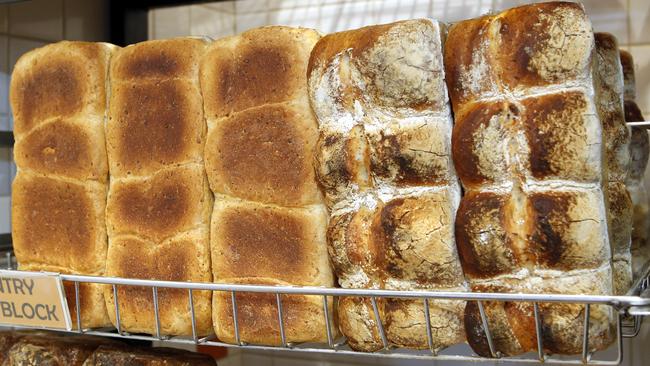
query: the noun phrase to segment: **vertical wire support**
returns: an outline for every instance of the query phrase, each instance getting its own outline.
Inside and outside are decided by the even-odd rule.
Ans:
[[[191,317],[192,337],[193,340],[196,345],[198,343],[198,339],[196,329],[196,322],[194,305],[193,298],[193,293],[192,289],[188,289],[188,298]]]
[[[119,305],[118,293],[116,284],[113,284],[112,286],[114,298],[114,302],[116,321],[116,326],[118,334],[122,335],[121,326],[120,316]]]
[[[9,270],[12,270],[13,266],[12,265],[12,254],[9,250],[8,252],[6,252],[7,268],[5,269]]]
[[[437,355],[437,351],[434,349],[433,344],[433,340],[431,328],[430,314],[429,305],[429,300],[428,298],[424,298],[424,313],[426,324],[426,330],[428,345],[430,350],[433,355]]]
[[[483,305],[481,301],[477,301],[478,306],[481,319],[484,330],[485,335],[487,339],[490,352],[491,356],[493,357],[497,357],[496,350],[495,352],[493,341],[489,327],[488,322]]]
[[[543,363],[545,358],[544,356],[542,336],[542,329],[541,318],[539,312],[539,306],[536,302],[533,304],[534,308],[535,326],[536,330],[537,344],[538,359]]]
[[[330,348],[334,348],[332,336],[330,320],[329,315],[329,311],[328,300],[326,295],[323,295],[323,308],[326,326],[326,332],[327,336],[328,344]]]
[[[153,301],[154,307],[154,311],[156,330],[156,337],[161,340],[161,330],[159,313],[158,294],[158,288],[154,286],[152,288]]]
[[[235,340],[238,345],[242,345],[240,338],[239,330],[238,317],[237,303],[236,300],[235,291],[231,291],[231,300],[233,312],[233,321],[235,337]]]
[[[283,310],[282,306],[281,297],[279,293],[276,293],[276,301],[278,313],[278,319],[280,334],[281,342],[283,347],[287,347],[286,338],[283,322]]]
[[[618,315],[617,318],[617,341],[618,355],[616,361],[615,361],[618,366],[622,363],[624,356],[623,338],[622,335],[622,318],[623,314],[619,311],[617,310]]]
[[[585,312],[583,332],[583,337],[582,358],[582,362],[584,363],[588,362],[589,350],[589,331],[590,323],[589,325],[590,315],[590,304],[585,304]]]
[[[384,329],[380,316],[376,300],[377,299],[373,296],[371,299],[373,310],[377,324],[377,327],[379,331],[383,345],[383,348],[386,349],[388,348],[388,342]]]
[[[74,284],[75,294],[75,306],[76,314],[77,328],[79,333],[83,333],[81,321],[81,317],[80,313],[81,309],[80,304],[80,297],[79,282],[75,280]]]

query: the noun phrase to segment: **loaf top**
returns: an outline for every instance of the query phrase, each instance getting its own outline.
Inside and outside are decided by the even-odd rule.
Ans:
[[[111,60],[111,92],[106,137],[111,176],[117,178],[133,175],[138,176],[147,176],[167,166],[188,163],[201,163],[206,130],[198,80],[198,62],[206,44],[204,40],[192,38],[178,38],[176,39],[149,41],[136,44],[120,50]]]
[[[239,35],[220,39],[211,44],[201,62],[201,81],[206,117],[211,119],[224,117],[251,107],[300,99],[307,102],[306,79],[307,61],[312,48],[320,36],[316,30],[278,26],[271,26],[249,30]]]
[[[636,97],[635,82],[634,61],[632,55],[627,51],[620,49],[620,59],[622,66],[624,82],[624,100],[635,100]]]
[[[550,2],[518,7],[497,14],[459,22],[451,26],[445,49],[445,57],[448,83],[454,111],[461,112],[468,101],[484,98],[495,97],[505,91],[517,95],[534,93],[535,87],[545,87],[551,84],[560,84],[564,87],[582,84],[590,81],[591,68],[591,58],[594,42],[591,24],[580,4],[568,2]]]
[[[11,80],[10,93],[10,100],[14,117],[14,130],[17,141],[36,126],[53,118],[72,118],[79,117],[83,120],[103,122],[106,104],[105,84],[108,60],[112,51],[118,47],[105,43],[73,42],[63,41],[33,50],[22,55],[15,65]]]

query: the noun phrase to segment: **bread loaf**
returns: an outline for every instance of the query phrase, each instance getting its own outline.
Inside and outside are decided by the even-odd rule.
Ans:
[[[314,30],[284,27],[264,27],[212,42],[201,62],[201,85],[208,128],[205,156],[207,174],[215,199],[211,222],[212,269],[215,281],[228,283],[278,285],[333,286],[333,275],[328,262],[325,234],[327,213],[315,179],[312,163],[317,137],[317,124],[310,109],[307,93],[306,69],[310,51],[320,36]],[[237,293],[236,297],[240,340],[244,342],[276,345],[281,342],[275,296],[266,294]],[[285,295],[281,297],[283,308],[283,324],[287,342],[327,341],[322,297]],[[224,342],[235,342],[230,293],[215,293],[213,300],[213,322],[217,337]]]
[[[650,228],[650,222],[648,218],[648,200],[647,193],[644,183],[644,177],[650,151],[648,134],[646,129],[642,127],[631,127],[631,134],[630,150],[631,156],[629,174],[626,181],[626,185],[630,194],[633,206],[632,225],[632,242],[631,247],[633,274],[638,277],[644,266],[650,259],[650,248],[647,241]],[[635,85],[634,64],[631,54],[621,49],[620,54],[624,78],[625,120],[629,122],[645,121],[635,101],[636,97]]]
[[[167,348],[137,348],[121,346],[100,346],[84,361],[83,366],[102,366],[125,365],[150,366],[213,366],[217,364],[212,357],[198,353],[179,349]]]
[[[10,91],[10,100],[14,116],[15,138],[14,156],[18,171],[12,186],[12,233],[14,250],[21,270],[40,270],[74,274],[105,275],[107,243],[105,220],[105,208],[108,174],[104,134],[104,121],[106,113],[106,83],[109,60],[116,47],[105,43],[59,42],[26,53],[16,63],[12,76]],[[110,325],[100,285],[80,284],[81,320],[83,327],[98,327]],[[66,283],[66,292],[73,322],[77,323],[72,283]]]
[[[87,336],[63,336],[59,334],[51,333],[42,333],[44,334],[22,336],[8,351],[5,359],[2,365],[7,366],[12,366],[16,365],[25,366],[39,366],[43,365],[62,366],[82,366],[87,359],[91,356],[96,349],[103,345],[113,345],[118,343],[115,341],[103,338]]]
[[[201,39],[180,38],[163,41],[149,41],[129,46],[117,52],[111,63],[109,113],[106,136],[111,181],[107,205],[107,222],[109,245],[106,271],[109,276],[176,281],[211,282],[209,247],[209,219],[212,199],[204,169],[203,154],[206,130],[198,78],[198,65],[207,43]],[[121,329],[132,332],[156,333],[156,328],[152,290],[144,287],[120,286],[118,290],[121,324]],[[173,335],[191,335],[192,329],[187,290],[158,289],[161,333]],[[193,297],[196,319],[196,331],[200,334],[210,333],[210,292],[195,291]],[[107,287],[105,294],[111,322],[116,323],[112,287]]]
[[[616,38],[610,34],[604,33],[595,33],[595,40],[597,69],[595,75],[596,79],[597,95],[599,99],[598,110],[603,126],[607,172],[607,187],[606,191],[608,214],[608,221],[613,260],[612,264],[613,268],[614,295],[623,295],[628,291],[632,284],[631,251],[632,213],[633,209],[631,198],[625,183],[629,173],[630,155],[630,132],[625,123],[623,108],[623,94],[624,90],[623,75],[618,46]]]
[[[551,2],[513,8],[502,13],[456,23],[450,28],[444,57],[447,80],[455,116],[452,146],[454,163],[466,193],[461,201],[456,220],[456,239],[463,269],[473,291],[486,292],[542,293],[612,295],[613,285],[605,190],[608,180],[607,162],[610,150],[605,154],[607,134],[599,117],[599,107],[606,97],[597,85],[598,60],[591,25],[580,3]],[[532,303],[516,302],[483,302],[496,352],[506,355],[515,355],[536,349],[537,343]],[[540,303],[543,349],[550,353],[574,354],[582,351],[584,309],[582,305]],[[613,341],[613,309],[603,306],[591,306],[589,350],[603,349]],[[464,320],[468,342],[479,355],[491,356],[477,304],[471,301],[466,307]]]
[[[329,253],[341,287],[404,290],[430,290],[461,291],[466,290],[454,240],[454,218],[461,191],[451,161],[451,139],[452,121],[442,60],[444,30],[439,22],[421,19],[367,27],[328,35],[320,40],[312,52],[309,68],[310,101],[318,119],[320,132],[316,165],[317,176],[324,189],[330,210],[328,234]],[[398,347],[428,348],[424,307],[420,300],[379,299],[378,307],[388,342]],[[352,348],[372,352],[383,347],[370,299],[344,297],[339,300],[340,327]],[[429,309],[434,348],[438,349],[464,341],[462,316],[465,302],[431,300]]]

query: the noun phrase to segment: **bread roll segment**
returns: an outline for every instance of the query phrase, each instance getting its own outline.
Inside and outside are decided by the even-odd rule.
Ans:
[[[444,56],[447,81],[456,119],[453,134],[453,159],[466,193],[461,202],[456,219],[456,236],[462,266],[473,291],[493,292],[585,294],[612,295],[613,283],[606,197],[609,156],[614,163],[625,146],[624,136],[616,149],[605,145],[610,133],[602,118],[601,103],[615,108],[616,93],[606,96],[600,87],[594,35],[589,21],[581,5],[567,2],[551,2],[518,7],[497,14],[459,22],[450,27]],[[518,302],[484,302],[490,332],[497,351],[504,355],[514,355],[536,350],[537,342],[532,305]],[[544,352],[574,354],[582,351],[584,305],[540,304]],[[606,348],[613,340],[613,311],[608,306],[591,306],[589,345],[591,351]],[[477,305],[471,302],[466,308],[464,320],[468,342],[479,355],[491,357]],[[612,124],[613,129],[622,131],[619,124]],[[625,174],[623,167],[614,173]]]
[[[333,287],[333,275],[328,261],[326,239],[327,212],[315,178],[312,164],[317,138],[317,124],[310,108],[307,93],[306,69],[311,50],[320,36],[315,30],[274,26],[250,30],[239,35],[218,40],[209,46],[200,66],[201,84],[208,129],[205,159],[208,179],[215,198],[211,221],[211,239],[212,269],[215,281],[228,283],[317,286]],[[236,297],[240,340],[244,342],[276,345],[281,344],[275,296],[250,293],[238,293]],[[283,323],[287,342],[325,342],[327,338],[322,296],[283,295],[281,299],[283,308]],[[213,298],[213,322],[217,337],[224,342],[235,342],[230,293],[218,293]],[[334,301],[330,298],[328,311],[332,311]],[[329,315],[334,325],[334,314]]]
[[[15,137],[14,155],[18,171],[12,186],[12,233],[14,249],[21,270],[50,271],[70,274],[105,275],[107,240],[105,220],[105,209],[108,175],[108,169],[104,133],[104,121],[106,113],[107,77],[109,60],[118,47],[104,43],[69,42],[64,41],[39,48],[24,54],[15,65],[10,88],[10,100],[14,117]],[[83,327],[102,327],[110,324],[100,286],[83,284],[80,288],[81,321]],[[74,292],[66,282],[66,292],[73,322],[76,323]]]
[[[329,253],[341,286],[347,288],[461,291],[466,289],[455,246],[453,226],[460,193],[451,158],[451,137],[452,123],[442,60],[444,30],[438,22],[421,19],[367,27],[328,35],[319,41],[312,52],[309,67],[310,101],[318,119],[320,132],[316,160],[317,176],[324,190],[330,211],[328,234]],[[377,304],[388,342],[396,347],[428,348],[423,304],[417,300],[379,299]],[[340,327],[352,348],[364,351],[374,351],[383,347],[373,308],[369,299],[349,297],[339,300]],[[464,341],[462,314],[465,304],[461,301],[430,301],[430,321],[436,350]]]
[[[206,41],[193,38],[179,38],[169,40],[149,41],[129,46],[119,51],[110,63],[111,89],[106,135],[111,179],[106,211],[109,242],[106,271],[109,276],[178,281],[211,282],[209,246],[209,217],[213,199],[209,189],[203,162],[203,153],[206,129],[201,100],[198,75],[199,60],[206,47]],[[117,289],[122,330],[154,334],[156,330],[152,289],[124,286]],[[187,291],[159,289],[159,297],[161,332],[170,335],[192,335],[192,325]],[[210,292],[197,291],[193,294],[197,334],[210,334]],[[105,294],[108,308],[114,310],[115,302],[112,288],[107,286]],[[111,321],[116,324],[115,311],[108,311]]]

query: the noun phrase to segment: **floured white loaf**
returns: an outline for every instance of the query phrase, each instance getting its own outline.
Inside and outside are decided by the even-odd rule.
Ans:
[[[107,206],[107,221],[109,244],[106,272],[110,276],[177,281],[210,282],[209,221],[212,200],[203,163],[203,152],[206,130],[199,87],[198,64],[206,46],[206,41],[192,38],[179,38],[163,41],[148,41],[126,47],[117,52],[111,63],[109,113],[107,124],[107,145],[111,180]],[[121,329],[130,332],[156,333],[152,289],[124,286],[118,288]],[[192,335],[192,328],[187,290],[159,289],[159,301],[161,332],[170,335]],[[193,297],[196,319],[196,329],[199,334],[210,334],[211,309],[209,292],[195,291]],[[108,287],[105,294],[111,320],[115,324],[114,300],[112,288]]]
[[[452,117],[446,88],[442,56],[444,33],[439,22],[421,19],[367,27],[328,35],[319,41],[312,52],[309,70],[309,87],[311,104],[318,118],[320,134],[317,151],[316,171],[330,207],[330,220],[328,232],[329,253],[341,286],[347,288],[462,291],[466,289],[454,239],[454,220],[461,190],[451,160]],[[379,299],[378,306],[388,342],[395,347],[428,348],[424,308],[420,300]],[[346,297],[339,300],[340,327],[352,348],[372,352],[383,347],[370,299]],[[431,301],[429,308],[434,347],[440,349],[464,340],[463,317],[464,301]]]
[[[611,295],[613,283],[605,190],[608,182],[607,159],[604,143],[607,136],[598,114],[603,92],[596,88],[598,67],[591,24],[579,3],[551,2],[513,8],[498,14],[460,22],[450,27],[445,50],[445,67],[455,118],[452,145],[455,166],[466,192],[461,201],[456,220],[456,239],[463,269],[473,291],[488,292],[545,293]],[[533,304],[514,302],[486,302],[485,309],[495,349],[505,355],[514,355],[537,349]],[[584,305],[540,304],[544,351],[551,353],[574,354],[582,351]],[[613,341],[613,313],[610,307],[592,306],[589,333],[589,350],[603,349]],[[469,302],[465,312],[465,325],[468,342],[477,354],[490,357],[490,352],[476,302]]]
[[[598,110],[604,133],[606,165],[607,169],[607,185],[606,190],[610,243],[612,250],[614,291],[614,295],[624,295],[632,285],[631,244],[633,205],[625,182],[628,176],[630,161],[630,132],[625,123],[623,100],[624,85],[623,80],[623,74],[617,40],[613,35],[606,33],[595,33],[595,40],[597,69],[595,73],[598,102]]]
[[[630,194],[633,206],[632,225],[632,242],[631,246],[633,274],[638,277],[643,267],[650,259],[650,247],[647,242],[650,227],[647,191],[644,182],[644,177],[650,151],[648,133],[644,127],[631,127],[631,134],[630,150],[631,156],[629,174],[626,181],[626,185]],[[625,118],[627,122],[645,121],[635,101],[636,96],[634,66],[633,58],[629,52],[620,49],[620,55],[624,79]]]
[[[12,233],[14,249],[21,270],[41,270],[72,274],[105,275],[107,240],[105,221],[105,207],[108,178],[108,170],[104,136],[104,122],[106,111],[106,83],[109,60],[117,47],[106,43],[59,42],[25,53],[16,64],[11,78],[10,99],[14,117],[15,137],[14,156],[18,171],[12,186]],[[81,323],[83,327],[98,327],[110,325],[101,288],[93,284],[80,284]],[[64,283],[73,322],[76,322],[75,291],[72,283]]]
[[[264,27],[212,42],[201,62],[201,85],[208,128],[205,156],[205,163],[210,186],[215,195],[211,221],[212,271],[216,282],[273,285],[333,286],[333,275],[328,261],[326,241],[327,211],[315,179],[312,163],[317,137],[317,124],[310,109],[307,93],[306,69],[310,53],[319,36],[315,30],[287,27]],[[236,297],[240,338],[242,342],[277,345],[281,343],[275,295],[237,293]],[[284,326],[287,342],[327,341],[323,301],[320,296],[282,296]],[[217,337],[224,342],[235,342],[230,293],[215,294],[213,301],[213,322]],[[334,301],[329,301],[330,312]],[[334,316],[330,315],[335,329]]]

